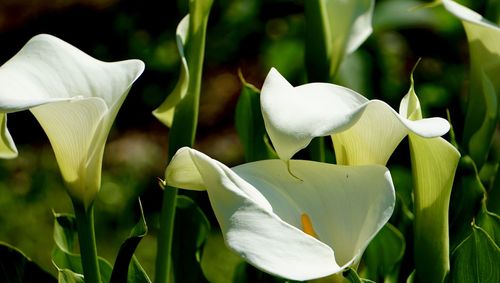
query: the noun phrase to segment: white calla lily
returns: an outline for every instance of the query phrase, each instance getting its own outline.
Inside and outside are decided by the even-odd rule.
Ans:
[[[105,142],[113,122],[132,84],[144,70],[144,63],[139,60],[131,60],[109,63],[96,60],[73,46],[51,35],[42,34],[34,37],[12,58],[0,67],[0,111],[4,118],[7,113],[29,109],[40,123],[50,140],[63,177],[68,186],[71,197],[87,206],[92,202],[100,186],[102,160]],[[4,121],[2,131],[2,147],[6,146],[15,149]]]
[[[431,118],[413,121],[399,114],[386,103],[379,100],[369,100],[354,91],[337,85],[326,83],[312,83],[294,87],[282,77],[277,70],[271,69],[265,81],[261,91],[261,106],[266,128],[274,147],[282,160],[288,160],[301,149],[306,147],[314,137],[332,135],[338,164],[351,165],[374,164],[385,164],[396,147],[409,132],[427,138],[437,137],[446,133],[450,127],[448,122],[441,118]]]
[[[198,151],[186,147],[180,149],[172,159],[166,171],[166,183],[171,186],[187,189],[207,190],[211,204],[222,230],[227,245],[251,264],[271,274],[294,280],[306,280],[324,277],[339,272],[359,261],[363,252],[370,241],[389,219],[394,209],[395,195],[390,173],[385,167],[379,165],[363,166],[341,166],[311,161],[291,160],[289,164],[295,176],[290,175],[286,164],[279,160],[266,160],[249,163],[230,168]]]
[[[414,242],[416,273],[419,278],[425,278],[432,282],[442,282],[450,269],[449,254],[449,246],[448,215],[451,192],[457,166],[461,155],[456,148],[441,137],[431,138],[424,138],[409,132],[409,141],[412,170],[414,184],[413,189],[414,211],[415,215],[414,224]],[[410,90],[402,99],[399,110],[400,115],[414,121],[423,119],[419,100],[414,90],[414,82],[412,73]]]
[[[470,94],[468,98],[468,104],[463,136],[463,143],[479,169],[487,159],[495,131],[498,125],[498,120],[500,116],[500,81],[496,79],[500,71],[500,27],[484,18],[479,14],[474,11],[451,0],[442,0],[442,4],[446,10],[462,21],[468,39],[470,58]]]

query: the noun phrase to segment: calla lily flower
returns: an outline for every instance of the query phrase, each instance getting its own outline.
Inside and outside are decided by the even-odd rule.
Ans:
[[[15,146],[6,127],[6,113],[29,109],[41,125],[50,140],[63,177],[68,186],[69,193],[73,200],[79,201],[87,207],[92,202],[100,187],[101,170],[104,147],[110,129],[119,109],[130,89],[132,84],[144,70],[144,63],[139,60],[131,60],[109,63],[96,60],[73,46],[51,35],[42,34],[34,37],[12,58],[0,67],[0,110],[3,119],[2,130],[2,148],[8,147],[14,152]]]
[[[441,137],[429,138],[424,138],[409,132],[409,140],[414,186],[414,208],[415,216],[414,225],[415,237],[414,241],[415,247],[415,261],[418,278],[424,278],[431,282],[442,282],[450,269],[449,254],[449,245],[448,216],[450,198],[456,169],[461,155],[456,148]],[[399,110],[400,115],[412,121],[422,120],[422,115],[419,101],[414,89],[413,75],[411,77],[411,86],[409,91],[402,99]]]
[[[470,73],[470,93],[464,131],[464,142],[471,156],[480,168],[487,158],[500,115],[500,82],[497,78],[500,71],[500,27],[497,25],[485,19],[479,14],[451,0],[442,0],[442,3],[446,10],[462,21],[469,42],[470,62],[471,66]]]
[[[354,91],[337,85],[326,83],[311,83],[294,87],[273,67],[266,78],[261,91],[261,107],[267,131],[280,159],[287,161],[296,153],[307,146],[314,137],[331,135],[333,140],[338,164],[349,165],[378,164],[385,165],[393,151],[404,137],[409,133],[426,138],[438,137],[446,133],[450,127],[448,122],[441,118],[430,118],[413,121],[399,114],[386,103],[379,100],[369,100]]]
[[[389,219],[394,209],[395,195],[390,173],[385,167],[379,165],[361,166],[341,166],[311,161],[291,160],[289,164],[293,171],[294,176],[289,173],[287,165],[279,160],[262,160],[230,168],[198,151],[184,147],[175,154],[166,170],[166,185],[186,189],[207,191],[210,201],[223,233],[227,246],[251,264],[271,274],[294,280],[308,280],[323,277],[343,271],[346,267],[356,264],[370,241]]]

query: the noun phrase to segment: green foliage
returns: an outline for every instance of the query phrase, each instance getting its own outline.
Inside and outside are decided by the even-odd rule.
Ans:
[[[150,283],[151,281],[137,259],[134,255],[136,249],[142,239],[147,233],[148,229],[145,220],[141,203],[139,199],[138,203],[140,218],[136,225],[133,228],[128,238],[123,243],[121,246],[114,264],[112,273],[109,283],[116,283],[125,282],[134,283]]]
[[[216,283],[231,283],[242,282],[245,278],[244,267],[245,263],[242,258],[227,248],[224,242],[221,232],[212,230],[208,236],[206,243],[204,246],[201,261],[201,267],[205,276],[209,282]]]
[[[172,253],[174,270],[174,275],[177,282],[204,282],[205,280],[200,265],[202,249],[210,230],[210,225],[204,213],[192,199],[186,196],[178,195],[176,204],[177,204],[174,232],[174,243],[176,243],[173,247]]]
[[[449,225],[450,225],[450,247],[451,251],[469,235],[470,231],[470,224],[478,212],[485,192],[484,188],[478,176],[478,173],[473,161],[468,155],[461,158],[457,171],[457,175],[459,178],[455,181],[451,197]]]
[[[347,270],[342,273],[342,274],[348,282],[353,283],[373,283],[374,281],[368,279],[360,278],[356,271],[354,269],[350,268],[347,269]]]
[[[496,214],[490,212],[485,209],[484,204],[479,215],[476,221],[477,221],[477,225],[483,229],[491,238],[497,246],[500,246],[500,217]]]
[[[378,282],[397,282],[398,274],[398,266],[401,261],[405,251],[405,240],[403,234],[392,225],[388,223],[382,229],[369,244],[364,254],[364,259],[365,269],[364,276]]]
[[[260,107],[260,91],[254,86],[245,81],[241,73],[240,74],[240,78],[242,85],[242,89],[235,111],[235,126],[244,148],[245,161],[250,162],[259,160],[277,158],[277,157],[273,149],[271,148],[264,124]]]
[[[53,250],[52,255],[52,259],[54,266],[58,269],[59,273],[63,272],[63,275],[59,274],[58,277],[66,278],[66,280],[76,280],[82,276],[83,272],[81,257],[79,254],[74,253],[76,246],[75,240],[77,233],[76,219],[74,216],[67,214],[60,214],[54,213],[54,241],[56,245]],[[104,258],[99,258],[99,267],[101,279],[105,282],[109,282],[111,277],[112,269],[111,265]]]
[[[19,250],[5,243],[0,242],[0,277],[3,282],[16,283],[26,283],[30,282],[51,283],[56,282],[56,279],[28,258]]]
[[[498,282],[500,279],[500,271],[498,268],[498,264],[500,261],[500,251],[499,247],[485,230],[474,224],[472,224],[472,234],[461,243],[452,254],[452,264],[450,278],[452,282]]]

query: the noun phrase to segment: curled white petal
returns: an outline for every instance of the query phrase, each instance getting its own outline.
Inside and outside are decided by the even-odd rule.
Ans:
[[[198,170],[199,174],[194,174],[191,181],[185,174],[167,174],[167,183],[190,189],[193,183],[198,183],[200,176],[208,193],[212,207],[219,222],[227,245],[251,264],[271,274],[294,280],[307,280],[327,276],[341,271],[360,259],[361,255],[369,242],[387,221],[392,213],[395,199],[394,190],[389,172],[385,167],[376,165],[368,166],[339,166],[311,161],[291,160],[290,165],[295,177],[290,174],[285,163],[279,160],[266,160],[244,164],[231,169],[219,162],[195,150],[184,148],[178,152],[169,165],[186,172]],[[305,233],[301,218],[304,214],[310,217],[318,238]]]
[[[451,0],[440,0],[446,9],[457,17],[464,21],[470,22],[471,23],[480,25],[498,30],[500,28],[494,24],[490,22],[481,15],[474,11],[455,2]]]
[[[6,113],[30,109],[44,129],[52,145],[63,176],[70,188],[70,194],[86,204],[92,200],[99,188],[103,150],[106,139],[112,124],[132,84],[144,70],[144,63],[139,60],[130,60],[108,63],[95,59],[73,46],[51,35],[43,34],[31,38],[20,51],[0,68],[0,112]],[[8,133],[4,123],[3,134]]]
[[[288,160],[301,149],[306,147],[314,137],[333,135],[343,134],[347,140],[354,140],[359,135],[364,135],[368,138],[377,138],[378,130],[385,130],[388,136],[394,134],[390,139],[394,139],[391,143],[395,144],[391,150],[384,150],[391,153],[404,136],[411,132],[423,137],[436,137],[444,134],[450,129],[447,121],[441,118],[433,118],[416,121],[411,121],[400,115],[384,102],[377,100],[368,100],[361,95],[349,89],[337,85],[324,83],[312,83],[294,87],[287,82],[276,69],[271,69],[264,83],[261,93],[261,106],[266,128],[274,147],[281,159]],[[364,139],[363,143],[369,144],[374,141]],[[366,164],[371,162],[349,163],[350,164]],[[382,159],[388,160],[390,154]],[[376,144],[385,144],[383,140]],[[380,164],[385,164],[385,162],[376,162]],[[361,145],[356,149],[362,149]]]

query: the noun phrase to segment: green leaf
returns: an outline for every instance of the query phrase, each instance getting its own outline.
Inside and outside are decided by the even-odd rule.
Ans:
[[[451,197],[449,218],[450,232],[450,249],[452,250],[470,234],[470,224],[479,211],[482,200],[484,196],[485,190],[479,178],[478,173],[473,160],[468,156],[464,156],[460,160],[456,175],[459,176],[453,187]]]
[[[127,282],[134,283],[139,282],[143,282],[147,283],[151,282],[146,272],[143,268],[138,260],[134,255],[130,264],[128,273]]]
[[[496,214],[490,212],[485,209],[484,204],[476,220],[476,224],[487,232],[487,233],[494,241],[497,246],[500,246],[500,217]]]
[[[210,225],[208,220],[202,211],[193,200],[186,196],[179,195],[177,198],[177,208],[174,231],[174,242],[172,256],[173,257],[174,271],[176,282],[204,282],[205,280],[200,266],[201,252],[203,245],[206,240],[210,229]]]
[[[468,145],[469,152],[471,156],[475,161],[478,166],[482,167],[487,158],[493,140],[493,136],[496,128],[499,115],[498,99],[495,88],[490,79],[483,71],[481,75],[482,82],[482,86],[485,108],[483,113],[480,113],[475,110],[468,110],[474,113],[469,115],[483,116],[483,120],[479,127],[475,129],[475,133],[471,135]],[[468,107],[476,109],[476,105]],[[500,53],[496,56],[500,57]],[[469,125],[466,121],[466,125]],[[499,90],[500,92],[500,85]]]
[[[500,282],[500,270],[497,265],[500,261],[500,250],[488,233],[483,229],[473,224],[472,227],[472,234],[456,248],[452,255],[452,265],[450,277],[451,282],[461,283],[462,282]]]
[[[55,220],[54,229],[54,235],[53,235],[56,246],[52,252],[52,261],[55,267],[58,269],[59,273],[64,272],[64,274],[59,274],[59,277],[63,276],[67,280],[73,279],[68,271],[70,271],[78,275],[83,275],[83,269],[81,261],[81,255],[74,253],[76,243],[75,239],[77,234],[76,220],[74,216],[69,214],[64,214],[54,213]],[[111,265],[103,258],[99,258],[99,266],[101,278],[103,282],[109,282],[112,271]],[[65,281],[68,282],[79,282],[77,281]]]
[[[81,262],[81,256],[76,254],[72,254],[66,253],[57,248],[55,248],[52,253],[52,259],[53,263],[60,273],[63,270],[68,270],[77,274],[83,276],[83,268]],[[101,278],[103,282],[109,282],[112,272],[112,268],[109,262],[104,259],[99,257],[99,266]]]
[[[374,280],[377,282],[388,282],[384,279],[390,278],[388,277],[397,279],[397,265],[401,260],[403,256],[405,248],[405,243],[404,236],[395,227],[388,223],[381,230],[369,244],[364,254],[364,259],[366,266],[367,273],[365,276]]]
[[[151,282],[151,281],[137,260],[134,256],[134,253],[138,245],[142,239],[147,233],[148,229],[145,220],[141,203],[138,199],[140,218],[138,222],[132,230],[129,236],[120,247],[113,269],[110,281],[110,283],[133,282]]]
[[[235,126],[243,146],[244,150],[245,161],[249,162],[266,159],[276,158],[276,155],[269,145],[266,141],[267,136],[261,111],[260,104],[260,91],[254,86],[246,82],[240,72],[240,79],[242,83],[242,90],[236,107],[235,122]]]
[[[59,270],[58,279],[58,283],[85,283],[83,276],[84,275],[79,274],[67,269],[61,269],[63,270]]]
[[[213,283],[228,283],[239,282],[235,280],[241,272],[240,271],[245,269],[245,261],[235,253],[228,249],[225,244],[222,235],[220,231],[212,231],[208,236],[207,240],[204,246],[201,261],[201,268],[207,280]]]
[[[74,247],[76,243],[75,241],[76,237],[77,229],[76,219],[73,215],[67,214],[60,214],[54,212],[55,223],[54,228],[54,240],[58,248],[62,251],[66,253],[73,253]]]
[[[368,279],[360,278],[356,271],[354,269],[350,268],[345,271],[342,274],[348,282],[355,283],[372,283],[375,282]]]
[[[496,177],[495,175],[494,180],[491,188],[489,192],[488,191],[487,205],[489,210],[497,214],[500,214],[500,170],[497,170]]]
[[[0,242],[0,281],[12,283],[47,282],[56,282],[55,278],[32,261],[21,251],[14,247],[13,247],[6,243]]]

